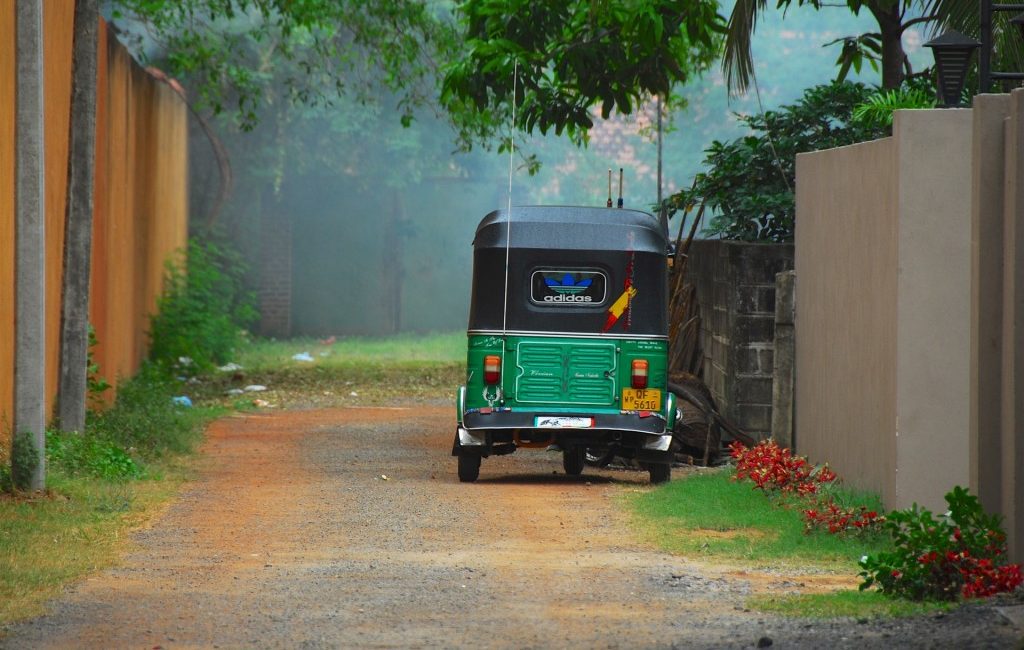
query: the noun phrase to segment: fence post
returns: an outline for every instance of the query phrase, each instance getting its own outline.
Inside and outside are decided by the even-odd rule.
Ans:
[[[38,459],[30,480],[31,490],[45,489],[45,263],[44,160],[42,0],[16,2],[16,170],[15,193],[16,215],[15,386],[14,395],[15,407],[14,428],[16,437],[25,433],[30,433]]]
[[[780,446],[790,448],[794,447],[794,427],[795,405],[794,395],[795,379],[795,271],[784,271],[776,275],[775,327],[772,402],[772,435]]]

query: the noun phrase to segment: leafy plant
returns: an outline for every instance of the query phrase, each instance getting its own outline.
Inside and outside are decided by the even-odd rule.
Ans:
[[[731,455],[736,461],[736,469],[735,480],[748,479],[754,483],[755,488],[769,493],[778,492],[785,494],[810,495],[815,494],[820,486],[835,481],[838,476],[826,466],[815,467],[805,457],[793,455],[789,449],[781,447],[772,440],[766,440],[751,448],[746,447],[738,441],[729,446]]]
[[[853,120],[853,109],[868,99],[874,91],[863,84],[844,82],[816,86],[806,90],[802,98],[794,104],[761,114],[737,116],[753,133],[730,142],[714,141],[708,149],[704,164],[707,170],[696,175],[694,185],[666,199],[670,214],[701,202],[714,214],[705,232],[725,238],[749,241],[792,241],[795,222],[795,178],[796,154],[836,147],[886,136],[889,132],[887,128],[859,123]]]
[[[87,387],[88,399],[91,405],[95,408],[103,404],[103,393],[110,389],[111,385],[104,377],[99,374],[99,364],[95,361],[94,349],[98,344],[95,329],[90,323],[88,329],[87,377]]]
[[[39,464],[39,450],[34,441],[33,434],[27,431],[22,431],[14,436],[13,440],[11,460],[11,475],[13,487],[20,490],[27,490],[31,488],[32,477]]]
[[[113,408],[97,413],[90,413],[87,423],[87,432],[99,439],[108,441],[123,449],[134,449],[144,458],[158,457],[167,452],[182,453],[190,451],[199,436],[199,426],[203,416],[198,409],[184,409],[176,407],[172,400],[178,389],[177,382],[167,376],[163,369],[146,363],[135,377],[119,384],[117,398]]]
[[[1006,564],[1006,539],[998,516],[985,514],[977,498],[958,486],[945,496],[950,511],[937,518],[932,512],[915,504],[910,508],[889,513],[885,528],[894,541],[894,551],[864,556],[860,562],[861,590],[876,586],[882,593],[914,600],[955,600],[961,595],[966,598],[987,596],[1016,589],[1023,582],[1018,564]]]
[[[97,436],[90,432],[84,434],[47,431],[47,460],[52,466],[60,468],[70,475],[85,475],[110,480],[120,480],[138,478],[143,474],[142,469],[122,447],[115,443]]]
[[[895,90],[880,91],[870,96],[862,103],[855,107],[852,116],[854,121],[865,126],[878,128],[891,127],[893,120],[893,111],[901,109],[916,109],[933,108],[937,105],[934,93],[919,87],[906,87]]]
[[[194,238],[189,243],[184,261],[167,263],[164,292],[159,300],[157,314],[150,319],[151,359],[163,368],[173,368],[184,374],[198,373],[227,362],[234,351],[243,341],[242,330],[254,321],[256,316],[251,297],[242,286],[243,264],[239,256],[228,248]]]

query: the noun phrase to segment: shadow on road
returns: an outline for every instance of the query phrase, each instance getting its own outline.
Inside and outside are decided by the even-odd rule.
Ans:
[[[505,474],[498,476],[487,476],[482,474],[476,483],[500,485],[505,484],[528,485],[606,485],[615,484],[632,485],[648,483],[646,474],[638,472],[635,477],[625,473],[621,476],[593,475],[570,476],[563,474]]]

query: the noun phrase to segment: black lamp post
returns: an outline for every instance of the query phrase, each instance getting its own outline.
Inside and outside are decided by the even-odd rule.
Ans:
[[[938,95],[941,105],[947,107],[961,106],[961,98],[966,77],[973,51],[979,47],[980,43],[955,31],[950,31],[926,43],[925,46],[931,48],[935,59],[938,76]]]
[[[993,80],[1024,80],[1024,72],[991,72],[992,40],[992,18],[995,11],[1009,11],[1024,12],[1024,4],[993,4],[993,0],[980,0],[980,30],[981,48],[979,64],[979,93],[988,93]],[[1018,27],[1024,37],[1024,13],[1010,20],[1011,23]]]

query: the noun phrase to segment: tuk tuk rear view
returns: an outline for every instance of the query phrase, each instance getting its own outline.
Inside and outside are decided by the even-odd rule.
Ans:
[[[633,210],[578,207],[515,207],[490,213],[478,225],[474,241],[473,281],[468,333],[467,377],[457,396],[457,428],[453,447],[461,482],[476,481],[483,459],[525,448],[562,450],[565,473],[579,476],[589,455],[607,460],[615,456],[636,460],[648,469],[653,484],[669,480],[673,455],[672,433],[676,412],[673,395],[667,390],[667,260],[669,245],[666,225],[648,213]]]

